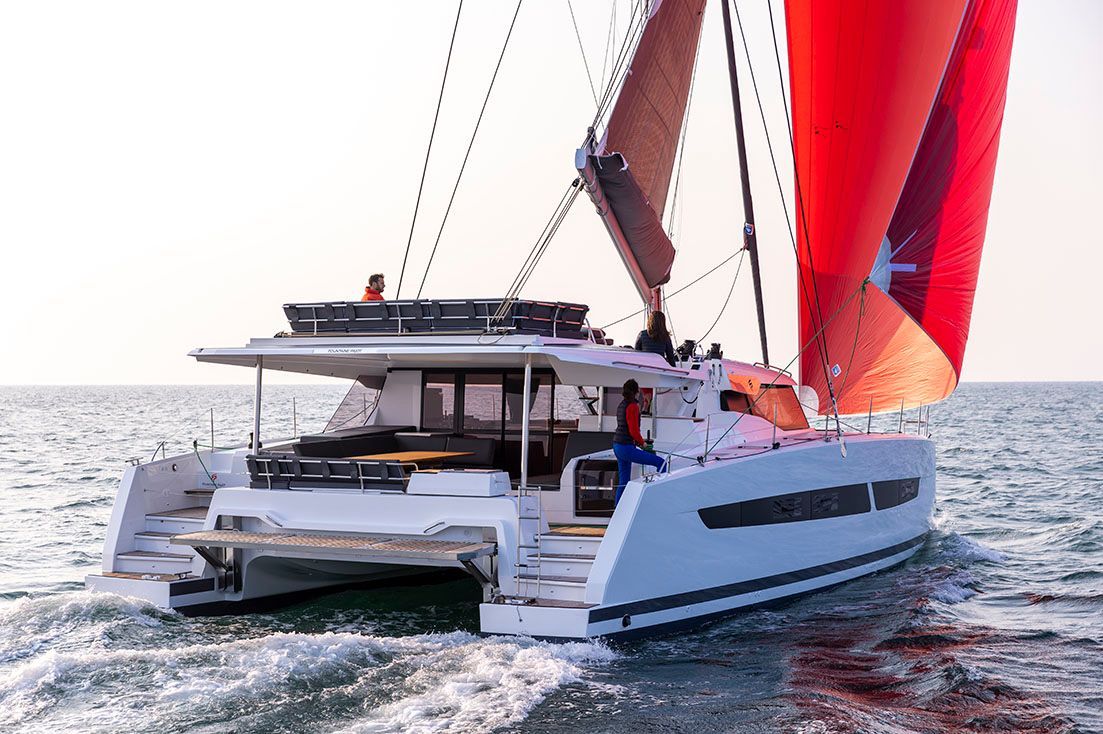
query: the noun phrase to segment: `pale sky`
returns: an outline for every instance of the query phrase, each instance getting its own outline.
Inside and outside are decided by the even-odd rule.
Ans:
[[[280,305],[290,301],[357,299],[371,272],[383,271],[394,297],[456,5],[452,2],[164,3],[140,2],[0,2],[0,279],[6,315],[0,384],[245,383],[253,376],[240,368],[196,364],[185,352],[198,346],[236,346],[287,328]],[[1098,213],[1103,203],[1103,3],[1098,0],[1021,0],[996,182],[963,380],[1103,380],[1103,330],[1096,324],[1103,245]],[[425,297],[502,296],[573,173],[573,154],[593,113],[593,100],[565,0],[526,0],[424,293]],[[740,246],[741,206],[719,4],[708,9],[687,138],[671,291],[706,271]],[[465,3],[403,295],[415,293],[515,4],[511,1]],[[593,324],[602,325],[638,308],[638,297],[585,196],[574,208],[523,295],[588,303]],[[772,360],[783,364],[796,352],[795,268],[745,61],[740,59]],[[775,146],[785,136],[784,121],[764,2],[740,1]],[[678,339],[698,338],[714,320],[731,283],[734,262],[667,304]],[[749,269],[745,268],[724,316],[707,341],[722,341],[727,356],[753,361],[759,356]],[[591,73],[600,77],[611,0],[573,0]],[[642,323],[634,319],[611,331],[620,344],[631,339]]]

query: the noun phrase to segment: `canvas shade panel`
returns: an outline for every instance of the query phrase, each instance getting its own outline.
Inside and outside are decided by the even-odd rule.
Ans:
[[[825,372],[834,372],[842,412],[865,412],[872,398],[874,410],[887,410],[900,402],[928,402],[927,396],[948,394],[953,387],[946,373],[945,356],[931,354],[923,345],[931,340],[887,295],[863,284],[872,271],[916,154],[964,17],[965,0],[893,0],[788,0],[786,6],[797,197],[798,290],[801,345],[813,342],[822,329],[823,352],[815,343],[801,354],[801,381],[817,390],[821,412],[831,412]]]

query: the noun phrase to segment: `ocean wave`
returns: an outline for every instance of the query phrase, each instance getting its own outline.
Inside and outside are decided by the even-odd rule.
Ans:
[[[978,581],[969,571],[957,571],[936,583],[928,596],[934,600],[949,604],[954,604],[962,602],[979,594],[977,587]]]
[[[1007,559],[1005,554],[997,550],[985,546],[969,537],[950,531],[941,541],[940,545],[941,551],[954,560],[969,563],[973,562],[1002,563]]]

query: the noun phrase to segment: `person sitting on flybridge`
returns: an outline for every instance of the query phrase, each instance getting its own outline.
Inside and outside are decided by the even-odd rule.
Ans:
[[[371,301],[384,301],[382,293],[385,286],[383,274],[378,273],[370,276],[368,285],[361,299],[362,302]]]
[[[632,463],[655,466],[661,473],[665,468],[665,461],[653,453],[642,448],[645,444],[640,432],[640,407],[638,399],[640,389],[635,379],[629,379],[622,387],[623,399],[617,410],[617,424],[613,439],[613,448],[618,464],[618,481],[615,492],[615,503],[618,503],[625,486],[631,479]]]
[[[662,311],[655,310],[649,315],[646,329],[640,332],[635,343],[635,350],[658,354],[664,357],[671,366],[675,366],[675,353],[670,335],[667,329],[665,317]]]

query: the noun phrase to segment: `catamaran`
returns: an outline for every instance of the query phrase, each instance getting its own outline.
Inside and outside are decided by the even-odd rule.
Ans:
[[[960,374],[992,188],[1016,10],[1015,0],[786,1],[794,188],[793,245],[797,260],[801,379],[768,360],[730,4],[721,0],[744,199],[742,251],[751,257],[763,360],[737,361],[687,341],[675,362],[612,344],[581,303],[523,298],[517,287],[500,297],[285,304],[289,330],[236,347],[194,349],[197,361],[251,368],[257,378],[250,441],[232,449],[209,447],[130,466],[123,475],[107,532],[101,572],[87,576],[86,586],[194,614],[231,612],[358,584],[431,583],[444,576],[469,574],[481,587],[480,625],[483,632],[557,639],[635,636],[694,625],[750,607],[777,603],[897,565],[918,551],[929,531],[936,486],[934,445],[926,433],[923,408],[951,394]],[[690,95],[706,0],[654,0],[639,5],[597,116],[575,155],[576,177],[559,210],[587,193],[648,310],[661,308],[675,253],[663,219]],[[269,441],[261,421],[265,372],[274,370],[346,379],[351,386],[324,431]],[[641,425],[668,466],[662,473],[637,473],[614,505],[617,466],[610,446],[620,386],[635,379],[648,397]],[[873,433],[871,415],[900,411],[897,432]],[[839,415],[865,417],[865,430],[845,427]]]

